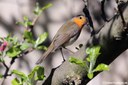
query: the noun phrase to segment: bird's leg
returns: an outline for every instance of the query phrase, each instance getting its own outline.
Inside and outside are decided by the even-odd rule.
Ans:
[[[64,63],[65,60],[64,55],[61,47],[60,49],[62,55],[63,61]]]
[[[74,52],[65,47],[63,47],[64,49],[73,54],[74,54]]]
[[[65,60],[64,55],[62,49],[63,48],[69,52],[73,54],[74,54],[74,52],[68,49],[63,46],[64,47],[60,47],[61,55],[62,53],[63,63]]]

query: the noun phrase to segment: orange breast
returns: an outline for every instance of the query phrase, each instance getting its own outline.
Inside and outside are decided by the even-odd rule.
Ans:
[[[87,21],[85,17],[81,19],[77,17],[72,20],[81,28]]]

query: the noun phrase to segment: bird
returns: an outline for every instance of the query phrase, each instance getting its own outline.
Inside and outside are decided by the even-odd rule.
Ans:
[[[37,60],[36,64],[39,64],[43,62],[43,61],[50,53],[55,52],[55,50],[59,49],[59,48],[67,46],[73,44],[78,38],[84,25],[86,25],[88,21],[86,17],[87,16],[81,15],[77,15],[79,16],[74,17],[71,19],[67,21],[65,21],[67,22],[63,24],[57,32],[53,38],[51,43],[48,48],[41,57]]]

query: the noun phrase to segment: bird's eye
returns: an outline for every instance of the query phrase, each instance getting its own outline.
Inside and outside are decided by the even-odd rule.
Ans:
[[[80,18],[81,19],[82,19],[81,15]]]

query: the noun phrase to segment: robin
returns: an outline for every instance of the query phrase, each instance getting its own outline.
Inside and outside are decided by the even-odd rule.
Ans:
[[[40,57],[38,61],[37,60],[36,64],[40,64],[48,55],[56,50],[56,49],[67,46],[68,45],[70,45],[75,42],[78,38],[84,25],[87,24],[87,18],[85,16],[81,15],[80,15],[76,17],[75,17],[68,21],[60,27],[60,28],[57,32],[52,41],[46,52],[41,56],[43,57]]]

